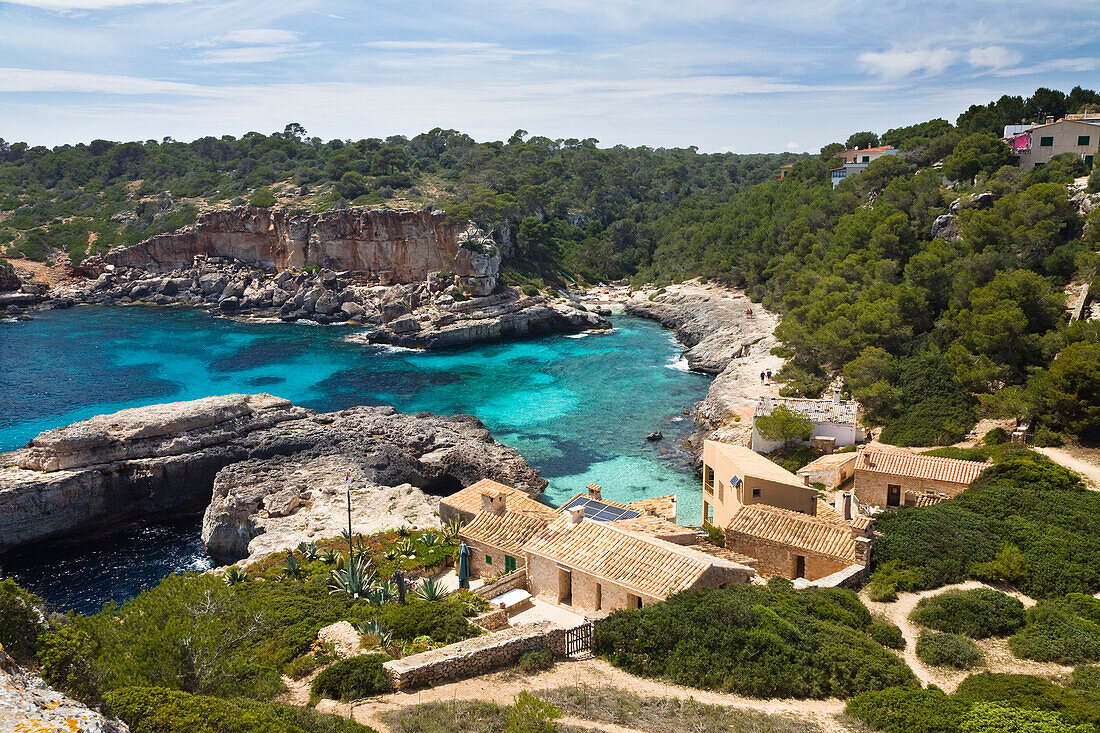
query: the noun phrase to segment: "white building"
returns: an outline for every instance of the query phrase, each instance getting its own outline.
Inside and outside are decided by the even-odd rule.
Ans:
[[[871,147],[863,149],[850,149],[841,151],[837,155],[845,160],[844,166],[830,170],[831,183],[834,188],[844,179],[862,173],[870,162],[886,155],[896,155],[898,150],[890,146]]]
[[[858,402],[839,399],[839,394],[835,393],[833,399],[816,399],[769,397],[761,397],[755,410],[751,446],[754,451],[767,453],[782,447],[783,443],[779,441],[770,441],[761,436],[756,425],[757,419],[770,414],[776,407],[783,405],[810,418],[814,425],[811,442],[832,442],[832,447],[837,448],[864,442],[866,438],[866,431],[858,422]]]

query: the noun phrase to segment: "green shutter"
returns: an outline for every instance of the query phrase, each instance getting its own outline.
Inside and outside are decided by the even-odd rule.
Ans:
[[[1049,147],[1053,146],[1054,142],[1053,136],[1044,136],[1040,138],[1040,147]]]
[[[512,556],[505,555],[505,572],[508,573],[513,572],[516,568],[516,560]]]
[[[1088,146],[1090,143],[1090,136],[1086,135],[1078,136],[1077,146]]]
[[[485,556],[485,563],[488,565],[492,565],[492,559],[491,555],[487,554]]]

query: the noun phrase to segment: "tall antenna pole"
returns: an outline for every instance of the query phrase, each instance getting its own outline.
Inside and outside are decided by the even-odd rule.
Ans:
[[[351,489],[351,473],[349,468],[345,476],[346,483],[348,526],[349,558],[348,556],[349,568],[353,559],[354,551],[352,529],[352,516],[351,497],[350,493]]]

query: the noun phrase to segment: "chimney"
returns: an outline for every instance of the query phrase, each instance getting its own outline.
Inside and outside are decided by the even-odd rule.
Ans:
[[[592,483],[587,486],[587,493],[589,498],[596,500],[602,500],[602,486]]]
[[[839,404],[841,401],[841,392],[839,388],[835,388],[832,394],[832,400],[834,404]]]
[[[481,511],[497,515],[502,515],[506,512],[507,494],[503,492],[483,492],[481,495]]]
[[[841,505],[838,510],[839,512],[846,521],[850,521],[853,519],[852,506],[852,496],[850,492],[843,492],[839,500]]]
[[[1050,116],[1048,115],[1045,120],[1045,124],[1053,124],[1055,120],[1054,116]]]
[[[577,507],[571,508],[566,510],[569,516],[569,525],[575,525],[579,524],[583,521],[585,512],[584,511],[584,506],[582,505]]]

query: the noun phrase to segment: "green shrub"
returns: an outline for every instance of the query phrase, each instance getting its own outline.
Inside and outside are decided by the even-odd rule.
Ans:
[[[1055,711],[1069,723],[1100,723],[1100,705],[1077,690],[1069,689],[1044,678],[1028,675],[987,673],[969,675],[958,687],[953,696],[963,702],[969,704],[996,702],[1023,709]]]
[[[1017,545],[1009,543],[1000,548],[992,561],[981,563],[975,563],[971,565],[970,574],[978,579],[995,582],[1000,581],[1007,582],[1014,585],[1020,585],[1027,577],[1030,571],[1030,566],[1025,556]]]
[[[967,705],[948,696],[936,688],[893,687],[878,691],[865,692],[848,700],[845,710],[848,714],[884,733],[956,733],[968,710]]]
[[[998,703],[980,703],[973,706],[959,728],[959,733],[1003,733],[1007,731],[1025,733],[1094,733],[1095,727],[1088,725],[1068,725],[1062,717],[1055,713],[1045,711],[1021,709]]]
[[[1025,627],[1008,641],[1013,653],[1020,657],[1045,662],[1055,662],[1069,665],[1100,661],[1100,600],[1083,594],[1069,594],[1064,599],[1043,600],[1027,612]]]
[[[982,662],[982,655],[973,641],[959,634],[929,631],[922,631],[918,638],[915,648],[916,654],[921,661],[934,666],[947,666],[959,669],[970,669]]]
[[[1015,584],[1022,592],[1034,598],[1048,598],[1076,591],[1093,593],[1100,589],[1100,532],[1095,531],[1095,518],[1100,515],[1100,492],[1085,491],[1078,476],[1037,454],[1010,454],[984,471],[962,495],[929,507],[903,508],[877,516],[875,529],[883,534],[876,539],[872,559],[876,570],[896,564],[918,571],[921,588],[932,588],[987,574],[981,563],[990,563],[1007,545],[1014,545],[1022,552],[1026,575]]]
[[[907,567],[898,560],[893,560],[883,564],[874,571],[868,585],[868,596],[872,602],[892,602],[896,600],[898,591],[911,591],[924,587],[924,582],[921,572]]]
[[[1033,444],[1038,447],[1057,447],[1063,445],[1063,440],[1060,435],[1046,427],[1038,427],[1033,434]]]
[[[983,442],[987,445],[1001,445],[1007,443],[1009,438],[1008,433],[1002,428],[996,427],[986,432],[983,438]]]
[[[768,458],[785,469],[793,473],[822,455],[821,451],[806,445],[788,444],[768,455]]]
[[[887,622],[877,622],[872,624],[868,628],[868,632],[872,639],[890,649],[901,650],[905,648],[906,644],[902,631],[898,626]]]
[[[1006,636],[1018,630],[1024,623],[1024,606],[1019,600],[993,589],[984,587],[965,590],[950,590],[940,594],[921,599],[909,616],[909,621],[939,631],[961,634],[977,639],[993,636]]]
[[[867,635],[873,619],[853,592],[837,589],[794,590],[788,582],[771,581],[766,587],[755,586],[677,593],[664,602],[636,610],[616,612],[595,628],[594,650],[633,674],[670,679],[679,684],[763,697],[809,697],[848,696],[865,690],[915,684],[914,676],[904,663]]]
[[[309,708],[259,701],[198,696],[165,688],[125,687],[108,693],[105,702],[110,712],[125,722],[133,733],[370,733],[371,729],[344,718],[319,713]]]
[[[521,291],[524,295],[532,297],[537,296],[539,292],[538,288],[535,286],[530,284],[526,284],[521,287]]]
[[[390,684],[382,665],[390,658],[383,654],[367,654],[354,656],[332,664],[315,677],[311,686],[311,696],[318,698],[326,698],[343,701],[360,699],[388,691]]]
[[[42,609],[41,599],[20,587],[11,578],[5,578],[0,581],[0,646],[11,656],[18,661],[23,661],[33,658],[36,652],[40,635],[49,629]]]
[[[437,601],[426,601],[411,597],[406,605],[388,604],[382,608],[382,618],[383,626],[392,632],[397,639],[404,641],[411,641],[417,637],[428,636],[435,642],[449,644],[478,635],[480,631],[465,619],[465,607],[460,599],[451,597]]]
[[[540,649],[527,652],[521,655],[518,660],[518,665],[521,671],[528,673],[532,673],[546,671],[552,668],[555,661],[553,653],[548,649]]]
[[[1100,703],[1100,665],[1088,665],[1077,667],[1074,671],[1070,687],[1095,702]]]
[[[262,187],[256,191],[249,201],[251,206],[265,208],[274,206],[278,202],[270,188]]]
[[[550,703],[545,702],[525,691],[522,691],[514,697],[513,705],[507,710],[507,718],[506,733],[553,733],[556,727],[554,721],[561,717],[561,711]]]

